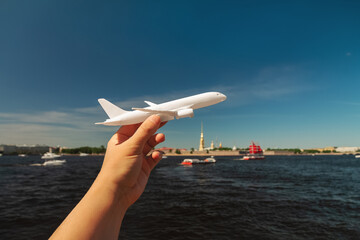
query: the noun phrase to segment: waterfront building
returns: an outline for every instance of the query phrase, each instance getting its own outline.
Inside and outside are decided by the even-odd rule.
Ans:
[[[329,146],[331,147],[326,147],[322,149],[322,153],[324,151],[329,151],[333,152],[336,151],[336,148],[334,147]]]
[[[334,147],[327,147],[323,148],[313,148],[309,150],[315,150],[321,152],[321,153],[325,151],[325,152],[329,151],[332,152],[336,150],[336,148]]]
[[[360,147],[340,147],[336,148],[337,153],[338,152],[345,153],[353,153],[358,151],[359,149],[360,151]]]
[[[5,154],[42,154],[48,151],[49,147],[50,146],[42,145],[0,145],[0,153]]]
[[[210,149],[212,150],[216,147],[214,147],[214,142],[212,140]]]
[[[155,149],[161,151],[165,153],[170,153],[175,152],[176,149],[168,147],[162,147],[157,149]]]
[[[178,150],[181,152],[185,152],[189,151],[185,148],[176,148],[166,147],[162,147],[154,150],[159,151],[160,151],[166,154],[172,153],[176,153],[177,149]]]
[[[3,154],[18,154],[17,151],[17,147],[14,145],[0,145],[0,152]]]

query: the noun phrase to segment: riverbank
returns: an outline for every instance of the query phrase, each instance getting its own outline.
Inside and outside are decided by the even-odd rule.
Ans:
[[[176,153],[166,153],[163,155],[170,156],[243,156],[246,154],[240,154],[239,151],[215,151],[203,152],[195,151],[191,153],[190,151],[184,151],[178,154]],[[265,157],[266,156],[314,156],[312,155],[319,156],[330,156],[335,155],[333,156],[346,155],[354,155],[357,153],[313,153],[315,154],[307,153],[302,153],[300,154],[291,152],[283,151],[279,151],[273,152],[275,151],[270,151],[268,152],[264,152]]]

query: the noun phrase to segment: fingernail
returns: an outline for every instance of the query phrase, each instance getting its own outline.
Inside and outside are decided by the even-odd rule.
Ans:
[[[165,136],[166,135],[162,134],[164,136],[161,142],[164,142],[165,140]]]

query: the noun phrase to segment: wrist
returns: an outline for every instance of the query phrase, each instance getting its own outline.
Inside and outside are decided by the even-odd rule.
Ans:
[[[99,175],[97,177],[94,182],[94,188],[98,189],[108,195],[121,210],[121,211],[125,213],[129,207],[130,207],[131,203],[129,203],[126,192],[126,187],[122,187],[118,182],[104,174],[100,171]]]

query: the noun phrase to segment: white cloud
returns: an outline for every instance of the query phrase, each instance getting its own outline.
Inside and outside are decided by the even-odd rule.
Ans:
[[[0,113],[0,122],[9,121],[14,122],[31,123],[31,122],[40,124],[41,123],[60,123],[58,122],[67,123],[69,122],[69,113],[52,111],[48,111],[50,112],[45,112],[23,113]]]
[[[95,125],[94,123],[102,121],[108,118],[106,114],[98,104],[97,106],[72,109],[65,109],[61,111],[44,111],[20,113],[8,113],[0,112],[0,144],[45,144],[54,146],[58,145],[74,147],[87,145],[94,146],[105,144],[112,134],[117,131],[117,127],[111,127]],[[114,104],[127,110],[131,110],[131,107],[140,107],[145,106],[144,100],[149,100],[158,103],[186,96],[179,93],[170,93],[172,94],[138,97],[124,101],[114,103]]]
[[[0,144],[41,144],[71,146],[69,147],[87,145],[98,146],[106,143],[109,138],[117,129],[116,127],[97,126],[93,123],[105,120],[107,116],[100,106],[100,105],[73,109],[64,109],[60,111],[50,111],[18,113],[0,113]],[[264,69],[253,79],[245,81],[240,81],[235,75],[229,78],[235,80],[232,85],[205,86],[203,89],[193,89],[186,91],[174,91],[166,93],[156,93],[153,95],[142,96],[118,102],[114,102],[114,104],[126,110],[131,110],[131,107],[141,107],[145,106],[144,100],[160,103],[191,95],[209,91],[219,91],[224,93],[229,97],[225,104],[232,107],[243,104],[248,104],[252,102],[264,99],[271,99],[303,91],[307,89],[298,78],[297,69],[292,67],[273,67]],[[168,131],[176,131],[174,128]]]
[[[71,110],[59,112],[61,111],[36,112],[30,113],[0,113],[0,143],[5,144],[39,144],[56,145],[71,146],[88,145],[97,146],[106,143],[106,139],[103,138],[107,136],[112,132],[116,132],[116,128],[105,128],[101,126],[97,126],[93,123],[103,117],[99,111],[99,117],[89,116],[75,110],[69,109]]]

